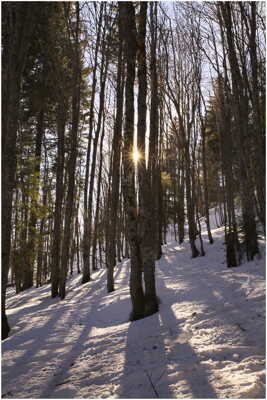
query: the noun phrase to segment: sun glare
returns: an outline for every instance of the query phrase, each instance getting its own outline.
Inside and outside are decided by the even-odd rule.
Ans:
[[[138,150],[134,150],[132,154],[132,158],[135,164],[137,164],[141,157],[140,152]]]

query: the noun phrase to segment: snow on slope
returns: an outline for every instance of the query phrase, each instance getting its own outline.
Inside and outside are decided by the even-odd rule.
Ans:
[[[170,241],[164,248],[164,255],[157,265],[157,290],[161,301],[159,313],[139,321],[129,323],[130,302],[128,285],[129,275],[129,262],[125,261],[115,268],[116,289],[115,293],[107,294],[105,284],[106,272],[102,270],[94,274],[92,282],[79,286],[80,276],[69,280],[66,300],[50,299],[48,286],[15,295],[11,288],[8,293],[8,314],[12,329],[11,336],[2,344],[2,393],[5,398],[217,398],[265,398],[265,249],[262,243],[262,258],[233,269],[226,268],[223,240],[223,228],[213,229],[214,245],[208,244],[204,233],[206,256],[191,259],[188,242],[182,245]]]

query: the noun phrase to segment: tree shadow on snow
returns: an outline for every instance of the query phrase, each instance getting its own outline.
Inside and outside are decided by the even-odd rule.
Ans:
[[[166,347],[166,357],[168,361],[169,371],[169,375],[171,382],[173,379],[174,385],[170,387],[175,391],[175,397],[185,397],[214,399],[218,397],[209,380],[210,372],[202,365],[201,365],[196,353],[192,347],[189,341],[192,335],[190,333],[183,331],[181,327],[182,323],[178,320],[171,307],[172,303],[177,303],[177,298],[176,294],[165,286],[162,280],[159,282],[162,298],[162,302],[159,313],[162,324],[165,330],[164,334]],[[179,387],[175,388],[175,382],[178,382]],[[188,397],[184,395],[188,393]]]
[[[24,293],[25,305],[24,309],[18,308],[10,318],[11,322],[16,319],[17,323],[13,330],[18,334],[7,339],[3,344],[2,350],[4,355],[8,352],[13,353],[12,364],[3,362],[2,367],[3,391],[10,391],[18,393],[28,387],[30,391],[36,375],[40,379],[39,389],[44,391],[37,398],[48,397],[52,389],[50,385],[57,384],[64,372],[84,349],[84,345],[94,323],[86,323],[90,316],[90,311],[94,305],[90,303],[90,294],[96,296],[93,303],[98,304],[99,298],[105,290],[105,281],[106,277],[103,270],[97,282],[88,282],[87,288],[78,286],[67,292],[66,299],[62,302],[58,299],[43,298],[38,304],[27,303],[28,294]],[[19,380],[23,383],[23,375],[27,376],[28,369],[33,369],[32,380],[28,381],[28,385],[20,388]],[[11,308],[15,308],[21,301],[21,296],[17,296],[13,303]],[[36,316],[36,327],[31,317]],[[47,288],[42,288],[40,292],[47,291]],[[12,382],[17,382],[14,389]],[[72,399],[72,391],[68,395]],[[77,306],[72,306],[79,300]]]
[[[214,399],[218,397],[209,380],[210,373],[206,368],[201,365],[195,352],[189,342],[191,336],[182,330],[181,325],[171,308],[172,304],[177,302],[177,297],[174,291],[168,289],[164,284],[164,280],[159,280],[159,286],[162,299],[159,313],[147,318],[130,323],[128,331],[125,352],[125,360],[123,376],[121,378],[120,393],[119,398],[177,398],[181,397],[186,398],[205,398]]]
[[[169,386],[166,374],[167,370],[167,361],[165,353],[164,344],[162,333],[162,326],[160,325],[159,314],[139,320],[130,323],[128,329],[125,350],[125,355],[124,370],[121,378],[120,385],[119,398],[174,398]]]
[[[112,327],[126,322],[126,315],[124,311],[124,316],[121,311],[129,308],[129,298],[118,299],[115,303],[112,296],[117,293],[106,293],[105,281],[101,279],[101,281],[97,283],[100,289],[101,298],[97,298],[92,302],[91,307],[86,316],[87,320],[80,320],[84,325],[78,336],[75,340],[53,377],[46,383],[46,388],[41,392],[40,398],[62,398],[91,397],[88,393],[92,385],[102,387],[104,391],[107,383],[112,379],[117,380],[116,371],[113,367],[113,357],[119,349],[116,348],[117,334],[112,335]],[[90,333],[93,328],[110,328],[110,335],[94,335],[90,338]],[[127,271],[123,269],[118,269],[115,273],[115,279],[118,278],[124,283],[127,278]],[[111,363],[110,368],[106,368],[112,373],[105,374],[103,370],[99,376],[99,370],[103,369],[103,358],[106,364]],[[121,346],[119,350],[121,353]]]
[[[252,334],[248,335],[245,327],[249,319],[256,320],[255,312],[257,311],[260,317],[265,314],[265,309],[264,304],[260,301],[255,310],[255,302],[248,301],[246,285],[242,286],[248,279],[246,275],[239,277],[237,282],[231,277],[229,269],[226,271],[230,276],[226,274],[221,277],[215,269],[213,274],[210,270],[208,272],[209,280],[205,274],[201,275],[197,265],[182,270],[180,276],[181,286],[175,290],[168,290],[164,284],[168,294],[172,299],[174,303],[179,303],[179,297],[185,302],[191,303],[192,307],[196,304],[200,305],[202,311],[195,313],[194,322],[196,327],[203,323],[208,319],[212,319],[214,324],[218,325],[218,331],[226,326],[228,330],[221,336],[216,338],[216,344],[220,344],[225,345],[227,334],[232,347],[236,343],[245,346],[257,346],[262,353],[265,352],[265,328],[262,333],[263,337],[261,343],[258,343],[258,335],[255,335],[255,341]],[[168,264],[158,264],[158,271],[162,276],[159,282],[170,283],[171,286],[172,279],[177,280],[179,270]],[[246,313],[239,312],[243,307],[246,307]],[[257,300],[262,300],[258,297]]]

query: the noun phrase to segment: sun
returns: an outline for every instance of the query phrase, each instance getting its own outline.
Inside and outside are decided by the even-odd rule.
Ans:
[[[134,150],[132,153],[132,158],[135,164],[137,164],[140,159],[141,159],[141,155],[139,151],[138,150]]]

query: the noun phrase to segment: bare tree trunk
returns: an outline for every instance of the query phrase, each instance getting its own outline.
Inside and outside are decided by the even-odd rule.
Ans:
[[[148,167],[151,174],[152,190],[153,196],[151,199],[151,206],[154,217],[152,223],[155,226],[151,229],[154,231],[154,248],[155,258],[158,259],[161,257],[161,244],[159,238],[158,214],[159,202],[159,183],[160,175],[158,159],[159,157],[159,106],[158,83],[158,78],[156,54],[157,44],[157,2],[150,2],[150,14],[151,36],[151,57],[150,64],[151,86],[151,98],[150,121],[149,151]]]
[[[233,36],[231,3],[220,3],[219,7],[222,15],[222,19],[226,30],[226,34],[228,49],[228,54],[232,80],[233,90],[233,98],[234,116],[236,124],[237,138],[237,142],[239,150],[240,191],[241,197],[243,222],[245,238],[246,253],[248,261],[253,260],[254,256],[259,252],[257,241],[257,236],[254,209],[253,200],[253,188],[251,183],[250,174],[247,163],[247,156],[245,147],[247,134],[248,124],[247,99],[244,94],[244,86],[238,63]]]
[[[114,267],[116,263],[116,239],[118,235],[117,218],[119,194],[120,172],[121,153],[122,131],[123,96],[124,86],[124,73],[123,50],[123,40],[120,40],[119,46],[118,59],[117,79],[116,96],[117,101],[116,108],[116,116],[113,139],[112,150],[113,154],[112,161],[112,183],[110,195],[110,214],[108,219],[107,252],[107,291],[111,293],[114,289],[114,278],[113,280]],[[120,31],[123,28],[119,27]]]
[[[194,205],[192,197],[191,173],[191,167],[189,151],[189,144],[187,143],[187,147],[185,151],[185,165],[186,169],[185,173],[186,193],[187,212],[188,222],[189,236],[189,240],[191,248],[192,258],[198,257],[199,253],[199,252],[195,244],[196,235],[195,220]]]
[[[100,11],[97,32],[94,60],[94,62],[92,88],[90,108],[89,115],[89,130],[87,151],[86,164],[85,180],[84,193],[84,221],[83,246],[83,272],[82,283],[88,282],[90,279],[90,248],[88,238],[90,232],[88,231],[89,227],[88,212],[88,196],[89,174],[89,169],[91,148],[91,144],[93,132],[94,113],[95,98],[97,78],[97,74],[98,54],[99,48],[102,29],[103,10],[104,6],[104,1],[100,5]]]
[[[34,265],[36,257],[36,231],[38,203],[40,180],[40,175],[41,157],[42,147],[44,132],[44,106],[42,105],[40,110],[38,114],[37,123],[35,145],[35,164],[33,173],[35,175],[33,180],[34,184],[31,202],[31,207],[29,223],[29,264],[27,270],[27,274],[25,282],[25,289],[29,288],[33,286],[33,277]]]
[[[184,198],[185,179],[185,175],[184,162],[183,158],[182,156],[179,162],[179,167],[178,167],[180,171],[179,177],[178,194],[178,230],[179,244],[183,243],[185,234],[184,229],[185,220],[185,216],[184,207],[185,209]]]
[[[90,279],[90,255],[92,240],[91,234],[92,224],[93,200],[93,194],[95,174],[96,160],[98,144],[102,121],[104,106],[105,96],[105,92],[106,80],[108,68],[108,59],[107,54],[104,53],[107,52],[105,41],[104,43],[105,38],[103,38],[102,57],[100,76],[100,92],[99,105],[98,118],[94,141],[94,145],[93,149],[91,170],[90,177],[90,181],[88,197],[87,208],[87,225],[84,230],[84,244],[85,248],[89,251],[88,257],[84,258],[84,267],[83,271],[82,284],[88,282]]]
[[[75,222],[75,226],[76,238],[77,242],[76,243],[76,249],[77,267],[77,272],[79,275],[81,271],[80,266],[80,236],[79,221],[78,214],[77,214]]]
[[[125,117],[124,146],[122,156],[122,160],[124,169],[123,174],[122,185],[125,205],[125,209],[127,220],[127,236],[130,245],[131,259],[130,284],[130,291],[132,306],[131,320],[135,320],[144,317],[144,312],[145,302],[142,284],[142,261],[140,251],[140,238],[138,234],[137,219],[137,209],[135,187],[135,170],[133,162],[129,156],[133,151],[134,117],[134,92],[135,68],[137,45],[134,5],[130,2],[119,2],[119,15],[121,27],[120,40],[125,37],[125,50],[127,67],[126,82],[126,89],[125,96],[126,100],[125,109]]]
[[[203,120],[200,116],[201,122],[201,126],[202,146],[202,159],[203,179],[204,199],[205,219],[206,224],[207,228],[208,236],[210,244],[214,242],[211,232],[210,224],[209,211],[209,196],[208,189],[207,176],[206,155],[206,135],[205,130],[206,128]]]
[[[65,298],[65,290],[69,252],[71,232],[71,224],[74,204],[75,172],[76,167],[77,151],[78,131],[80,111],[80,95],[81,73],[79,46],[80,13],[80,6],[78,2],[76,2],[76,17],[75,40],[74,48],[72,49],[73,55],[73,83],[72,106],[72,120],[71,139],[70,154],[67,167],[68,175],[68,183],[66,203],[64,227],[62,247],[61,267],[60,271],[59,294],[62,300]]]
[[[94,227],[95,225],[94,231],[93,244],[92,249],[93,247],[92,258],[92,269],[95,270],[97,269],[96,255],[97,243],[97,239],[99,234],[100,236],[99,227],[99,221],[100,201],[101,183],[102,177],[103,155],[103,144],[105,133],[105,115],[103,118],[103,124],[101,137],[100,142],[100,148],[99,152],[100,154],[98,178],[97,188],[96,209],[95,220]]]
[[[138,98],[138,119],[137,132],[138,146],[141,156],[138,167],[140,201],[139,210],[139,229],[141,237],[141,244],[140,248],[144,274],[145,292],[145,316],[150,315],[158,311],[158,304],[156,295],[155,278],[155,247],[155,243],[158,239],[155,229],[159,226],[153,223],[157,218],[154,204],[151,204],[158,194],[156,190],[157,186],[155,181],[157,178],[155,164],[156,153],[157,145],[149,149],[150,168],[146,169],[145,151],[146,115],[147,110],[146,106],[147,86],[146,55],[146,48],[145,44],[146,36],[146,24],[147,2],[142,2],[140,6],[138,41],[138,81],[139,85]],[[156,117],[157,111],[157,103],[151,109],[151,114],[153,110],[153,118],[151,115],[151,120]],[[154,141],[157,140],[157,134],[153,131],[149,134],[154,136]],[[156,126],[152,125],[151,129],[157,129],[157,122]],[[155,53],[153,60],[155,62]]]
[[[264,113],[261,109],[260,101],[259,78],[259,66],[257,50],[257,3],[255,2],[244,3],[240,2],[238,5],[241,11],[241,15],[246,27],[246,33],[248,40],[248,46],[250,58],[251,74],[251,90],[249,87],[249,92],[252,104],[253,124],[253,137],[254,145],[256,145],[256,159],[253,166],[257,194],[258,208],[259,210],[258,215],[263,227],[265,233],[265,189],[266,185],[265,162],[265,122]],[[243,68],[247,68],[246,64]]]
[[[38,287],[42,285],[43,272],[43,260],[44,238],[44,234],[45,222],[46,218],[44,215],[41,219],[40,225],[40,229],[38,245],[37,252],[37,272],[36,283],[36,287]],[[43,196],[42,200],[43,208],[46,209],[47,205],[47,195],[48,187],[47,189],[48,177],[47,155],[47,151],[44,145],[45,151],[44,171],[43,186]]]
[[[64,169],[65,148],[64,143],[65,130],[66,116],[66,111],[64,103],[58,105],[57,128],[58,139],[57,152],[56,182],[56,191],[55,214],[53,234],[52,244],[51,265],[51,296],[54,297],[58,296],[59,286],[60,272],[61,250],[61,242],[62,234],[61,236],[62,222],[62,206],[64,195],[63,173]]]
[[[34,29],[38,5],[27,4],[14,2],[14,3],[5,2],[2,7],[3,29],[3,40],[2,45],[3,49],[2,60],[3,64],[2,79],[3,84],[2,89],[3,102],[2,107],[2,199],[2,293],[1,301],[2,315],[2,340],[7,337],[10,329],[8,323],[5,310],[5,300],[10,258],[11,236],[12,201],[15,184],[16,158],[16,145],[18,122],[18,117],[21,83],[22,76],[28,51],[31,41],[31,34]]]

